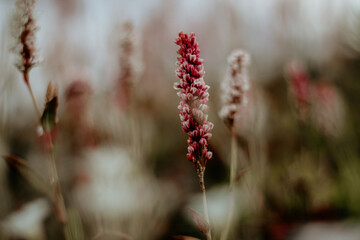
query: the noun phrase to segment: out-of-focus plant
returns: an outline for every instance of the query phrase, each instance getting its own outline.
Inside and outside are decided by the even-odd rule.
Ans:
[[[43,220],[48,216],[50,211],[50,207],[48,203],[45,199],[40,198],[24,205],[17,211],[8,216],[0,225],[2,232],[10,239],[37,239],[42,240],[46,239],[44,232]]]
[[[339,91],[335,86],[325,82],[320,82],[313,85],[313,102],[311,112],[311,121],[313,125],[319,132],[328,137],[339,137],[343,133],[344,129],[344,124],[345,120],[346,110],[343,98]]]
[[[117,79],[116,85],[116,97],[117,103],[121,109],[128,107],[132,104],[132,96],[134,92],[134,88],[139,80],[141,74],[143,70],[143,64],[140,58],[139,52],[140,48],[137,44],[137,39],[134,32],[134,27],[132,21],[128,21],[123,24],[120,41],[119,43],[120,47],[119,62],[119,75]]]
[[[338,89],[332,84],[325,82],[312,82],[308,74],[305,69],[300,63],[294,61],[287,67],[287,72],[289,80],[290,96],[295,106],[298,117],[302,124],[314,126],[313,127],[321,134],[328,137],[339,137],[344,130],[345,106],[344,101]]]
[[[235,129],[236,122],[235,121],[235,116],[240,108],[247,104],[246,92],[250,89],[248,70],[250,62],[250,55],[241,50],[234,50],[228,60],[229,66],[225,78],[222,83],[222,107],[219,113],[220,116],[224,121],[228,127],[231,133],[231,149],[230,182],[229,189],[231,194],[227,222],[221,237],[222,240],[226,240],[228,238],[232,217],[234,211],[235,201],[234,187],[237,171],[237,151],[238,145],[236,140],[237,136]]]
[[[39,107],[34,96],[30,82],[29,75],[30,70],[38,63],[38,53],[35,45],[36,41],[35,35],[38,28],[36,25],[34,14],[34,10],[36,1],[34,0],[27,0],[23,1],[19,0],[15,2],[16,6],[16,9],[13,15],[12,23],[13,25],[11,29],[12,30],[12,34],[16,42],[12,49],[16,56],[16,60],[15,65],[22,74],[25,83],[29,91],[37,113],[39,117],[41,114]]]
[[[51,133],[56,124],[56,114],[58,102],[57,95],[57,87],[53,88],[51,84],[49,84],[46,96],[46,103],[45,108],[42,114],[32,90],[29,77],[29,72],[38,62],[37,51],[35,45],[36,40],[35,35],[37,28],[34,16],[35,0],[18,0],[16,3],[16,9],[13,18],[13,36],[17,44],[12,48],[18,59],[15,64],[19,71],[22,73],[24,81],[29,91],[40,123],[40,134],[44,137],[47,148],[49,152],[51,165],[50,175],[51,179],[51,184],[53,188],[53,194],[52,199],[54,204],[55,212],[60,222],[65,223],[66,221],[66,212],[63,198],[60,187],[56,166],[53,145],[53,141]]]
[[[303,66],[300,65],[300,63],[293,61],[288,67],[287,72],[289,79],[290,98],[294,104],[296,109],[296,113],[297,113],[301,121],[309,121],[309,115],[311,100],[311,84],[310,79],[308,75]]]

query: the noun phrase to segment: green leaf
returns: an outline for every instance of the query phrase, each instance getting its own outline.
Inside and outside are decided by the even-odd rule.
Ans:
[[[65,224],[65,229],[66,239],[69,240],[84,240],[84,232],[82,222],[78,212],[74,209],[70,209],[67,211],[68,221],[66,225]]]
[[[45,108],[43,114],[41,118],[41,123],[44,129],[44,131],[50,131],[55,127],[56,123],[56,118],[58,103],[58,99],[56,96],[46,103]]]
[[[199,230],[205,234],[207,234],[209,231],[209,225],[205,219],[201,216],[201,214],[194,210],[190,208],[188,208],[189,213],[191,214],[191,218],[192,218],[195,224],[198,228]]]
[[[48,185],[46,181],[34,170],[27,165],[23,160],[15,156],[11,155],[8,155],[4,157],[4,158],[8,166],[12,168],[20,174],[26,180],[30,183],[30,185],[40,192],[52,198],[52,193],[50,185]]]

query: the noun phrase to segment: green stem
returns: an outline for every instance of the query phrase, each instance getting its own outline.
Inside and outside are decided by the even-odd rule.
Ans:
[[[230,190],[232,190],[234,186],[236,177],[237,169],[237,145],[236,134],[234,133],[232,133],[231,140],[231,157],[230,174]]]
[[[34,107],[37,115],[40,120],[41,118],[41,113],[39,109],[39,107],[36,100],[31,86],[29,82],[27,80],[26,85],[29,91]],[[29,77],[24,77],[24,79],[26,79]]]
[[[65,224],[67,221],[66,206],[65,208],[64,200],[62,195],[61,188],[57,172],[55,158],[53,149],[52,149],[50,154],[51,170],[52,168],[51,175],[52,179],[51,180],[51,184],[53,188],[54,191],[53,202],[55,208],[55,212],[59,221]]]
[[[230,195],[229,204],[229,208],[226,225],[225,224],[225,229],[221,236],[221,240],[226,240],[228,237],[230,230],[231,223],[232,221],[235,204],[235,199],[234,186],[236,177],[237,167],[237,146],[236,135],[232,130],[231,143],[231,153],[230,174],[230,182],[229,187]]]
[[[205,168],[201,167],[199,174],[198,173],[200,186],[202,193],[203,204],[204,210],[205,220],[207,221],[209,228],[207,234],[206,232],[206,236],[207,240],[211,240],[212,239],[211,234],[210,222],[209,217],[207,204],[206,195],[206,190],[205,186],[204,179]]]

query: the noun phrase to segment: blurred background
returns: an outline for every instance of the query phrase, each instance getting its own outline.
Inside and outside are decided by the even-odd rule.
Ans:
[[[221,105],[220,85],[225,76],[228,56],[235,49],[243,49],[251,55],[250,76],[251,87],[248,104],[240,110],[235,123],[238,143],[238,166],[239,178],[236,184],[234,217],[231,225],[229,239],[360,239],[360,27],[360,2],[356,0],[267,0],[206,0],[167,1],[163,0],[110,0],[106,1],[84,0],[37,0],[35,12],[37,25],[36,42],[40,63],[30,71],[30,81],[41,110],[45,104],[46,89],[50,81],[59,85],[57,127],[52,133],[55,140],[55,157],[69,222],[64,232],[57,220],[49,197],[39,190],[37,183],[26,177],[30,171],[0,161],[0,239],[171,239],[175,236],[182,235],[205,239],[190,217],[188,207],[202,213],[201,193],[195,170],[187,158],[187,135],[182,131],[177,107],[179,100],[174,89],[177,49],[174,40],[180,31],[195,33],[200,46],[200,57],[204,59],[205,81],[210,86],[209,119],[215,125],[209,147],[214,155],[207,165],[205,176],[211,225],[214,239],[219,239],[225,227],[229,202],[230,132],[218,115]],[[14,65],[16,57],[10,48],[17,42],[12,37],[14,1],[0,0],[0,155],[5,156],[10,154],[20,158],[46,182],[50,181],[50,164],[34,107],[21,75]],[[308,109],[303,113],[292,84],[298,80],[309,84]]]

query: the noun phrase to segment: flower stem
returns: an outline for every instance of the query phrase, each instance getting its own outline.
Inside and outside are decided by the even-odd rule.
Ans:
[[[66,209],[64,203],[63,197],[61,191],[56,165],[54,154],[54,150],[52,144],[51,134],[46,132],[42,125],[40,124],[43,130],[44,134],[47,134],[47,137],[49,137],[49,142],[51,143],[50,158],[51,169],[50,171],[51,181],[51,185],[53,188],[54,193],[53,194],[53,202],[55,210],[55,213],[58,219],[61,223],[66,223],[67,219],[66,214]],[[41,120],[41,113],[30,83],[28,73],[24,72],[23,76],[26,84],[32,99],[33,104],[37,115],[40,122]]]
[[[67,217],[66,210],[63,197],[61,192],[61,188],[57,172],[53,149],[50,154],[50,158],[52,173],[51,185],[52,185],[54,190],[53,203],[55,208],[55,212],[59,221],[62,223],[66,223],[67,221]]]
[[[33,104],[35,108],[36,113],[39,119],[41,118],[41,113],[39,109],[39,107],[36,100],[31,86],[29,82],[25,80],[26,85],[29,91],[30,95],[32,99]],[[24,74],[24,79],[28,79],[28,75],[26,74]]]
[[[202,193],[203,203],[205,219],[207,221],[209,228],[206,234],[207,240],[211,240],[212,239],[211,235],[211,231],[209,217],[207,204],[206,195],[206,191],[205,187],[204,178],[205,168],[201,168],[199,174],[199,180],[200,186]]]
[[[231,157],[230,174],[230,190],[232,190],[234,186],[236,177],[237,167],[237,144],[236,135],[233,131],[232,133],[231,140]]]
[[[234,208],[235,204],[235,200],[234,187],[236,175],[237,167],[237,146],[236,135],[232,130],[231,141],[231,153],[230,174],[230,179],[229,192],[230,190],[229,209],[225,229],[221,236],[221,240],[226,240],[228,237],[232,220],[233,216]]]

